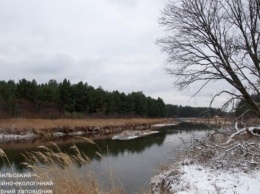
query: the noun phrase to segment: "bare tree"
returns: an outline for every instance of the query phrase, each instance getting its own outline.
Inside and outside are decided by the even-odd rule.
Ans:
[[[159,22],[165,28],[168,35],[158,40],[158,44],[162,47],[162,50],[168,54],[168,64],[165,70],[176,77],[176,84],[181,90],[195,82],[201,81],[202,85],[198,92],[213,81],[224,80],[230,84],[234,89],[230,90],[220,91],[216,96],[225,93],[232,95],[232,99],[244,99],[254,113],[260,118],[260,108],[251,96],[251,94],[260,94],[259,80],[260,76],[260,0],[178,0],[174,1],[170,1],[165,7]]]

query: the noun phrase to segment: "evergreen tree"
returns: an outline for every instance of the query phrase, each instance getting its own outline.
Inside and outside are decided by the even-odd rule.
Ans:
[[[59,86],[60,99],[59,103],[61,108],[66,111],[71,113],[71,112],[75,111],[75,98],[73,94],[73,90],[70,81],[69,81],[66,79],[64,79],[62,83]]]
[[[27,79],[21,79],[17,85],[16,90],[16,94],[17,98],[24,99],[34,102],[37,98],[37,92],[38,94],[37,87],[37,82],[34,80],[30,81],[32,82],[25,80]]]
[[[88,95],[87,88],[88,87],[87,83],[85,84],[82,83],[84,82],[80,82],[75,85],[73,85],[74,96],[75,100],[75,111],[78,112],[82,112],[80,113],[86,112],[87,108],[88,101],[87,96]]]

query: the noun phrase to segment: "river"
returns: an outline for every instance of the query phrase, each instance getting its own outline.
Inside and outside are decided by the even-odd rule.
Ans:
[[[151,177],[157,173],[161,166],[170,162],[175,158],[176,151],[181,143],[181,138],[185,139],[189,139],[191,135],[202,136],[206,134],[210,129],[204,125],[198,125],[184,124],[185,123],[174,126],[163,127],[159,129],[160,133],[154,134],[144,137],[127,141],[113,140],[110,138],[95,140],[96,145],[92,145],[83,141],[70,142],[64,141],[58,144],[61,150],[69,153],[71,151],[70,147],[74,144],[93,161],[89,164],[87,168],[95,173],[97,177],[104,187],[109,187],[111,184],[111,173],[112,175],[114,184],[122,186],[127,193],[134,193],[149,188],[149,182]],[[24,142],[22,147],[17,144],[4,145],[3,149],[7,155],[12,165],[13,171],[16,172],[23,173],[29,171],[20,163],[24,161],[22,153],[34,151],[36,148],[28,146],[24,146]],[[0,172],[8,172],[9,169],[1,161]],[[85,166],[79,166],[78,169],[79,173],[83,173]],[[97,151],[103,155],[103,160],[95,153]]]

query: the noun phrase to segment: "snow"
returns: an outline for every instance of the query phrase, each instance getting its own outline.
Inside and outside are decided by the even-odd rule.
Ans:
[[[37,136],[32,133],[28,133],[23,135],[13,134],[2,134],[1,132],[0,137],[0,142],[18,141],[19,140],[27,140],[36,138]]]
[[[161,124],[157,124],[151,126],[153,127],[158,127],[171,126],[177,125],[177,123],[163,123]]]
[[[145,136],[150,135],[157,133],[159,133],[159,131],[134,131],[126,130],[128,131],[123,131],[123,132],[117,135],[114,135],[112,138],[112,140],[130,140]]]
[[[62,132],[55,132],[57,133],[53,133],[54,138],[55,137],[59,137],[66,136],[66,133]]]
[[[74,136],[80,136],[85,134],[85,132],[83,131],[77,131],[69,133],[69,135]]]
[[[202,193],[209,194],[207,193],[218,194],[218,193],[225,194],[253,194],[260,193],[260,171],[258,170],[244,171],[240,169],[218,170],[203,166],[199,164],[192,164],[184,165],[178,164],[178,167],[172,167],[171,170],[168,170],[152,178],[151,183],[153,193],[157,194],[161,193],[161,183],[168,190],[172,193],[177,194],[198,194]]]
[[[119,135],[118,136],[116,135],[112,137],[112,140],[130,140],[138,138],[140,136],[133,135],[125,137],[123,137]]]

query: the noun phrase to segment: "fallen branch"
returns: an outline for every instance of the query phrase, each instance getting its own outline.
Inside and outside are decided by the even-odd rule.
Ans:
[[[232,134],[229,138],[224,144],[225,146],[225,144],[229,144],[230,142],[234,141],[234,139],[236,136],[246,134],[246,133],[254,136],[260,137],[260,127],[247,127],[240,129],[238,127],[238,122],[236,122],[235,125],[236,132]]]
[[[213,168],[229,168],[240,167],[247,168],[251,166],[255,166],[256,164],[260,164],[260,137],[260,127],[250,127],[239,129],[237,122],[233,129],[235,132],[230,134],[229,132],[217,131],[217,130],[213,133],[209,134],[205,137],[201,139],[197,138],[193,136],[189,141],[183,141],[182,152],[191,160],[208,165]]]

